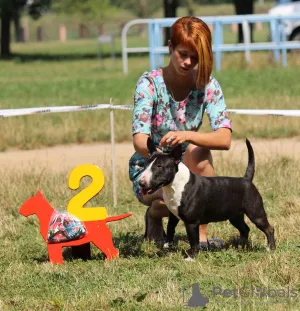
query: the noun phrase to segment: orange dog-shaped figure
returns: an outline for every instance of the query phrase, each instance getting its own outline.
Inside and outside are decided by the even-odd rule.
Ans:
[[[119,253],[113,244],[111,232],[105,223],[123,219],[132,215],[131,213],[115,216],[108,217],[104,220],[88,221],[84,221],[83,223],[87,231],[84,237],[78,240],[64,242],[52,244],[47,242],[48,229],[51,216],[54,210],[47,200],[44,197],[40,191],[38,191],[37,195],[30,198],[22,205],[19,211],[21,215],[26,216],[26,217],[31,215],[36,214],[40,223],[40,232],[47,244],[49,259],[51,263],[56,263],[63,264],[64,260],[63,261],[62,248],[64,247],[79,246],[91,242],[102,251],[106,256],[106,260],[110,260],[117,257]]]

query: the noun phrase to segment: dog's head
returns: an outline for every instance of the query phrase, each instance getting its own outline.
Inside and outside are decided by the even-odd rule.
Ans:
[[[168,185],[173,181],[175,176],[178,171],[178,164],[180,163],[182,154],[182,146],[178,145],[171,150],[168,154],[156,151],[156,148],[150,136],[147,141],[148,152],[150,156],[146,163],[146,168],[141,177],[139,183],[145,195],[146,194],[152,194],[160,188]]]

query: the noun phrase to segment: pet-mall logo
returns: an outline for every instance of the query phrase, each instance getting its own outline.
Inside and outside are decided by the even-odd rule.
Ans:
[[[184,292],[183,290],[183,303],[188,307],[205,307],[209,300],[208,298],[201,294],[199,286],[199,284],[195,283],[192,286],[192,295],[188,301],[185,301]]]
[[[265,299],[267,299],[267,302],[275,304],[278,303],[284,303],[288,302],[288,299],[295,299],[300,297],[299,292],[295,289],[288,288],[282,289],[276,289],[269,287],[264,288],[262,287],[252,287],[230,288],[223,288],[220,286],[213,286],[211,292],[210,299],[202,294],[200,290],[199,284],[195,283],[192,286],[192,293],[191,297],[187,301],[185,298],[185,291],[183,291],[183,303],[185,307],[204,307],[208,304],[210,300],[215,302],[220,303],[224,302],[223,298],[224,299],[233,303],[239,299],[239,304],[241,298],[246,305],[250,300],[254,301],[255,299],[257,303],[266,303]],[[223,300],[219,300],[220,297]]]
[[[219,286],[214,286],[212,290],[212,296],[215,297],[219,296],[225,298],[236,298],[234,299],[241,298],[272,298],[277,299],[284,298],[298,298],[298,293],[296,289],[290,289],[289,287],[285,289],[276,289],[269,287],[265,288],[257,287],[246,287],[238,288],[224,289]]]

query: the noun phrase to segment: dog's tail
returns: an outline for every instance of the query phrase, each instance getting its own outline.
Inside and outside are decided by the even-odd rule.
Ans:
[[[246,143],[248,150],[248,164],[244,177],[247,180],[253,181],[252,180],[254,176],[255,170],[255,161],[253,149],[249,140],[246,137]]]
[[[131,212],[126,214],[115,216],[111,216],[106,218],[105,221],[105,222],[109,222],[116,221],[126,218],[130,216],[132,216]]]

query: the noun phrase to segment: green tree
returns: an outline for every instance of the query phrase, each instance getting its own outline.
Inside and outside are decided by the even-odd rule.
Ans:
[[[35,19],[39,18],[43,13],[51,4],[51,0],[0,0],[0,7],[1,29],[1,46],[0,53],[1,57],[7,57],[11,55],[10,46],[10,25],[14,15],[19,13],[26,8],[31,16]]]
[[[106,17],[110,12],[111,7],[109,0],[52,0],[52,9],[59,13],[67,14],[79,17],[80,19],[84,18],[86,20],[90,18],[93,19]]]
[[[133,12],[137,17],[142,18],[148,18],[160,8],[163,8],[164,13],[164,17],[177,17],[176,11],[179,5],[179,0],[126,0],[128,1],[120,0],[110,0],[112,5],[127,9]],[[166,28],[165,44],[169,37],[169,32],[170,32],[169,28]]]
[[[77,21],[79,21],[79,25],[80,37],[83,38],[87,36],[88,30],[87,26],[85,25],[87,21],[91,20],[95,21],[99,21],[104,18],[109,16],[109,15],[114,9],[110,4],[110,0],[52,0],[52,9],[56,12],[60,14],[64,14],[69,15],[76,18]],[[103,25],[100,21],[99,26],[99,32],[103,31],[101,29]]]
[[[195,5],[194,0],[186,0],[187,9],[189,17],[190,16],[194,16],[195,9]]]
[[[110,3],[114,6],[129,10],[133,12],[137,17],[142,18],[148,18],[156,11],[160,8],[162,7],[162,1],[160,0],[126,0],[128,1],[120,0],[110,0]]]

